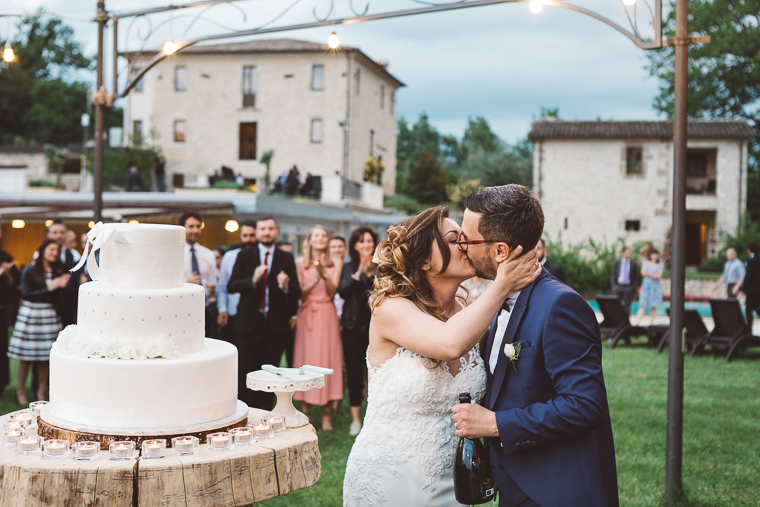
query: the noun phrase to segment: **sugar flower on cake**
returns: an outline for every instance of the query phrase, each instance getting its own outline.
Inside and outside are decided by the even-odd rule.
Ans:
[[[63,353],[79,357],[130,360],[142,360],[162,358],[173,359],[181,356],[178,348],[169,335],[164,335],[148,339],[126,340],[104,337],[95,337],[81,332],[76,325],[70,325],[62,331],[54,345],[57,350]]]

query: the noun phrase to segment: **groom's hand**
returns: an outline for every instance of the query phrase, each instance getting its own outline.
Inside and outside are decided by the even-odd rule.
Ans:
[[[456,404],[452,409],[457,436],[469,438],[498,437],[499,435],[495,413],[477,404]]]

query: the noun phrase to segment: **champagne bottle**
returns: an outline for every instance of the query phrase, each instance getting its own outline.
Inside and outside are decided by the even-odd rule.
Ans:
[[[455,497],[458,502],[465,505],[482,504],[491,501],[495,495],[494,481],[488,454],[480,439],[471,439],[460,437],[454,464],[454,475]],[[459,398],[460,404],[471,403],[470,393],[460,393]]]

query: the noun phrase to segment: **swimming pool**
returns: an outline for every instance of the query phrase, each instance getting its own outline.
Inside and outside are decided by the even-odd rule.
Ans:
[[[712,317],[710,303],[706,301],[688,302],[685,303],[685,309],[696,309],[702,317]],[[657,315],[667,315],[667,309],[670,305],[670,301],[665,301],[662,306],[658,307]],[[594,300],[586,300],[595,312],[600,312],[598,303]],[[631,307],[631,313],[634,314],[638,311],[638,302],[634,301]],[[744,305],[742,305],[742,313],[745,314]]]

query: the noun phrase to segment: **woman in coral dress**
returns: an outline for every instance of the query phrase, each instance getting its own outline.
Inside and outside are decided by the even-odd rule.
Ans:
[[[343,263],[343,258],[329,258],[329,235],[323,227],[315,226],[310,231],[306,242],[305,255],[296,259],[297,272],[302,292],[302,303],[298,311],[294,351],[294,367],[300,367],[306,364],[334,369],[335,373],[325,377],[325,388],[295,393],[294,399],[302,402],[302,411],[309,416],[310,404],[323,406],[322,429],[326,431],[332,430],[331,410],[329,402],[343,399],[343,385],[341,344],[338,318],[333,299],[340,282]]]

